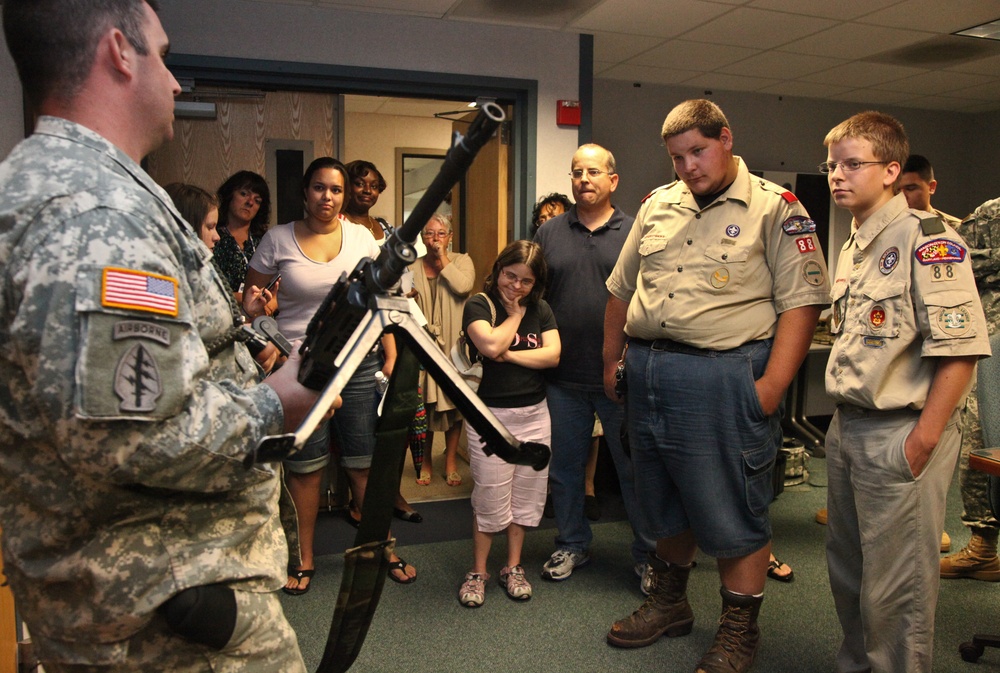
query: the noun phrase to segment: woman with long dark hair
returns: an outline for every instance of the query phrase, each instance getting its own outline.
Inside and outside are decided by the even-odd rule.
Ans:
[[[215,263],[235,293],[238,302],[242,301],[244,279],[247,273],[249,261],[253,256],[257,246],[268,229],[271,203],[269,189],[263,177],[251,171],[242,170],[230,176],[218,189],[219,212],[218,232],[220,239],[214,249]]]

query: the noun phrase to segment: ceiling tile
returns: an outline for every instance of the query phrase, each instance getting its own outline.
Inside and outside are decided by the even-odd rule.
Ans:
[[[854,61],[827,70],[806,75],[799,78],[806,81],[830,84],[844,84],[854,87],[866,87],[925,73],[927,71],[917,68],[911,68],[903,66],[876,64]]]
[[[944,3],[940,0],[906,0],[896,5],[869,14],[857,20],[858,22],[893,27],[904,25],[908,28],[938,33],[947,34],[962,30],[1000,18],[1000,0],[948,0]]]
[[[944,70],[978,74],[987,75],[995,78],[1000,71],[1000,56],[991,57],[967,62],[944,68]]]
[[[816,83],[794,80],[792,81],[785,81],[759,89],[758,92],[789,96],[826,99],[837,98],[838,95],[850,90],[850,87]]]
[[[912,99],[911,95],[898,92],[894,92],[875,89],[861,88],[839,94],[836,100],[866,104],[875,106],[882,105],[895,105],[902,101]]]
[[[602,0],[559,0],[559,2],[542,2],[538,0],[503,0],[499,3],[495,0],[459,0],[448,13],[449,17],[513,25],[526,25],[546,27],[564,27],[580,14],[590,10],[594,5],[599,4]],[[395,0],[398,2],[407,0]]]
[[[620,62],[625,61],[654,47],[663,43],[663,38],[658,37],[602,32],[594,33],[594,61]]]
[[[804,2],[800,0],[755,0],[749,3],[750,7],[780,11],[797,14],[834,19],[840,21],[851,20],[869,13],[874,9],[897,4],[900,0],[837,0],[837,2]]]
[[[736,62],[759,53],[759,50],[733,46],[719,45],[709,49],[702,43],[679,40],[670,40],[629,60],[630,63],[660,67],[688,67],[693,70],[706,71],[718,69],[722,66]]]
[[[962,73],[939,71],[934,71],[915,76],[887,82],[879,87],[888,90],[930,95],[943,94],[954,90],[987,85],[993,80],[985,76]]]
[[[690,79],[700,73],[689,71],[634,65],[623,65],[619,64],[602,72],[600,76],[606,79],[611,79],[661,84],[677,84]]]
[[[767,51],[738,62],[718,68],[719,71],[731,74],[793,79],[812,73],[828,69],[846,63],[844,60],[778,51]]]
[[[923,41],[930,37],[929,33],[853,23],[845,23],[833,27],[804,39],[783,46],[781,50],[822,56],[859,59],[889,50]]]
[[[706,24],[681,35],[685,39],[716,44],[727,44],[762,49],[772,48],[827,29],[836,24],[833,20],[748,8],[737,8]]]
[[[698,26],[730,10],[724,5],[696,0],[607,0],[569,25],[573,28],[585,31],[591,30],[667,37],[672,37]]]
[[[311,4],[323,6],[339,6],[359,11],[380,10],[385,10],[423,16],[444,17],[450,8],[455,4],[455,0],[315,0],[303,4]]]
[[[970,105],[970,101],[941,96],[922,96],[899,102],[898,105],[905,107],[932,110],[946,110],[959,111]]]
[[[701,74],[682,83],[700,88],[736,91],[756,91],[764,87],[778,83],[781,80],[731,75],[715,72]]]
[[[987,84],[982,84],[972,87],[953,90],[948,92],[948,95],[953,97],[983,101],[989,100],[1000,101],[1000,81],[994,80]]]

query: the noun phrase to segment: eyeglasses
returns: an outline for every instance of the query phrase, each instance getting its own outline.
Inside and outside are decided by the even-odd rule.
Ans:
[[[442,239],[446,238],[451,235],[451,232],[447,232],[441,231],[436,232],[423,231],[421,234],[422,238],[429,239]]]
[[[842,162],[824,162],[818,165],[818,168],[821,173],[827,174],[832,173],[836,170],[838,166],[845,172],[857,171],[865,165],[874,164],[887,164],[892,162],[882,161],[871,161],[847,160]]]
[[[515,274],[506,270],[502,270],[501,273],[504,278],[509,282],[513,284],[517,284],[526,289],[530,288],[534,285],[535,281],[534,279],[524,278],[520,278]]]
[[[585,173],[589,178],[593,179],[603,174],[611,175],[611,171],[604,171],[594,168],[590,168],[585,171],[582,169],[578,169],[572,170],[569,174],[574,180],[578,180],[582,179]]]

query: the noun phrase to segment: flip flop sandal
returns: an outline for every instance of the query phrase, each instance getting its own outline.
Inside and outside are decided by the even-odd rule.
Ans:
[[[446,475],[446,481],[447,485],[453,487],[460,486],[462,483],[462,479],[461,475],[457,471],[453,471]]]
[[[405,568],[409,565],[401,558],[397,561],[389,563],[388,574],[389,579],[401,584],[411,584],[417,580],[416,576],[410,577],[406,575]],[[394,573],[395,570],[400,571],[406,579],[399,579]]]
[[[282,587],[282,591],[290,595],[296,596],[305,594],[311,589],[312,583],[312,579],[315,573],[315,569],[303,569],[297,570],[289,566],[287,573],[289,578],[294,578],[300,583],[303,578],[307,578],[311,579],[304,589],[300,588],[294,588]]]
[[[774,561],[770,561],[767,571],[767,576],[778,581],[786,583],[792,582],[794,579],[794,573],[789,566],[776,558]],[[783,576],[777,572],[783,565],[789,568],[789,572]]]
[[[430,485],[432,477],[431,472],[422,471],[416,481],[417,485],[425,486]]]

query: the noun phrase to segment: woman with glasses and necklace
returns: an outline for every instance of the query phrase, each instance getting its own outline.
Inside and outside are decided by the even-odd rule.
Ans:
[[[551,444],[551,427],[543,370],[557,366],[560,360],[561,342],[552,308],[542,298],[547,278],[547,266],[540,245],[521,239],[510,244],[499,254],[485,283],[484,292],[474,296],[466,304],[462,323],[473,348],[483,357],[483,376],[478,392],[481,399],[518,440]],[[472,425],[468,429],[470,463],[474,484],[471,500],[474,516],[472,569],[467,573],[459,591],[459,602],[466,607],[478,607],[484,603],[488,556],[494,536],[502,532],[507,536],[506,563],[499,572],[498,581],[510,598],[522,601],[530,599],[533,591],[520,562],[526,529],[537,526],[541,520],[546,493],[548,468],[538,471],[529,466],[508,464],[496,456],[485,454],[483,441]]]
[[[434,214],[420,235],[428,252],[409,267],[413,273],[413,296],[428,322],[427,328],[444,354],[448,355],[461,330],[462,313],[465,301],[474,286],[476,273],[472,260],[467,254],[451,252],[452,226],[450,217],[443,214]],[[432,475],[433,432],[445,432],[445,479],[449,486],[461,486],[462,478],[457,468],[457,450],[462,428],[462,417],[451,401],[432,378],[422,375],[422,383],[428,423],[427,450],[417,484],[430,485]]]

